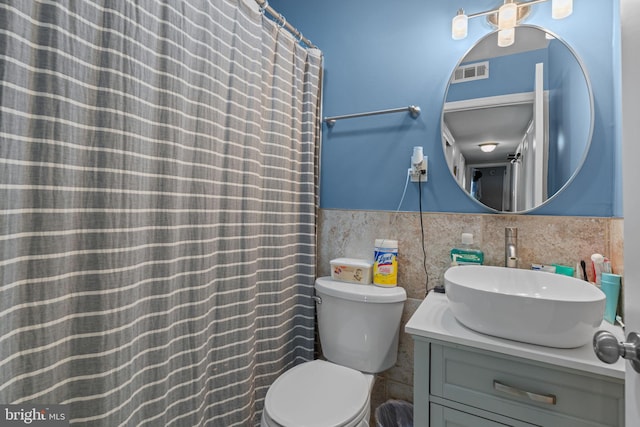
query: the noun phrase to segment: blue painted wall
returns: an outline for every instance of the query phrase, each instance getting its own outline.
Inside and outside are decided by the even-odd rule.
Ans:
[[[549,47],[550,64],[562,64],[562,66],[549,67],[549,138],[550,142],[549,163],[549,194],[553,194],[560,189],[563,184],[568,181],[583,160],[584,145],[570,142],[575,141],[587,141],[589,136],[589,100],[585,82],[582,71],[578,63],[572,59],[571,54],[564,46],[559,46],[560,42],[554,40]]]
[[[542,62],[546,70],[548,67],[549,60],[546,49],[540,49],[527,52],[498,57],[487,60],[489,64],[489,77],[485,79],[479,79],[461,83],[451,84],[446,95],[448,102],[478,98],[534,91],[535,77],[535,65]],[[545,78],[544,89],[548,90],[548,79]],[[479,61],[468,62],[474,63]]]
[[[440,117],[447,82],[459,59],[481,38],[492,30],[481,17],[469,20],[469,36],[459,42],[450,38],[450,21],[460,6],[470,13],[491,9],[501,2],[493,0],[405,0],[401,2],[382,0],[357,1],[331,0],[271,0],[270,4],[322,49],[325,57],[324,116],[392,108],[416,104],[422,108],[422,115],[416,120],[403,113],[340,121],[332,128],[324,127],[322,146],[321,191],[321,207],[360,210],[395,210],[400,200],[413,147],[422,146],[429,159],[429,181],[422,185],[423,210],[434,212],[482,213],[489,211],[470,199],[456,184],[446,166],[441,145]],[[568,19],[556,21],[551,18],[550,2],[536,5],[526,23],[546,28],[570,44],[586,65],[591,80],[595,103],[595,119],[592,145],[581,172],[563,192],[531,213],[545,215],[622,216],[619,123],[615,112],[619,111],[619,49],[618,0],[574,0],[574,13]],[[418,211],[418,185],[412,182],[400,210]]]

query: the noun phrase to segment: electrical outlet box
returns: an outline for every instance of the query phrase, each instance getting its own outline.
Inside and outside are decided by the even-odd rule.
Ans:
[[[427,182],[428,178],[427,173],[428,158],[424,157],[421,163],[412,167],[408,169],[408,173],[410,176],[411,182]]]

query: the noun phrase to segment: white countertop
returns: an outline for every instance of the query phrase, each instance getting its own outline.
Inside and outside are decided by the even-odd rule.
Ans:
[[[622,358],[613,364],[606,364],[597,358],[590,343],[575,349],[561,349],[528,344],[494,337],[470,330],[457,321],[448,306],[448,300],[445,294],[430,292],[406,325],[405,332],[414,336],[439,340],[518,357],[584,371],[624,380],[626,363]],[[603,321],[599,329],[612,332],[621,342],[624,338],[623,329]]]

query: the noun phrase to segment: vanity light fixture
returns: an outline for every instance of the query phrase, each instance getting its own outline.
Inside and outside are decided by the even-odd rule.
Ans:
[[[507,47],[511,45],[515,42],[515,28],[511,28],[509,29],[499,30],[498,33],[498,43],[497,43],[499,47]]]
[[[550,1],[552,1],[552,19],[562,19],[567,17],[573,13],[573,0],[535,0],[518,2],[514,0],[504,0],[504,2],[499,8],[477,13],[466,15],[463,9],[459,9],[452,21],[452,39],[457,40],[463,39],[467,36],[468,30],[468,20],[475,17],[486,16],[487,21],[492,25],[498,28],[498,45],[501,47],[509,46],[515,42],[515,27],[525,19],[529,14],[533,5]]]
[[[552,7],[552,19],[563,19],[571,15],[573,11],[573,0],[553,0]]]
[[[517,4],[512,1],[514,0],[505,0],[505,2],[498,10],[498,47],[506,47],[512,45],[515,40],[515,27],[517,23],[518,8]]]
[[[501,31],[507,30],[515,28],[517,21],[518,5],[511,0],[505,0],[505,2],[498,10],[498,29]]]
[[[493,142],[489,143],[485,143],[479,144],[480,150],[486,153],[488,153],[494,151],[497,146],[497,143]]]
[[[468,17],[464,13],[464,9],[459,9],[456,16],[452,19],[452,39],[457,40],[463,39],[467,37],[468,25]]]

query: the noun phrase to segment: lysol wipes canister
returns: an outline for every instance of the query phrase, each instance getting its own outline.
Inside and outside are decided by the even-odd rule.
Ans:
[[[382,239],[375,239],[374,258],[374,265],[373,284],[378,286],[387,287],[397,286],[397,271],[398,263],[397,259],[398,253],[398,240]]]

